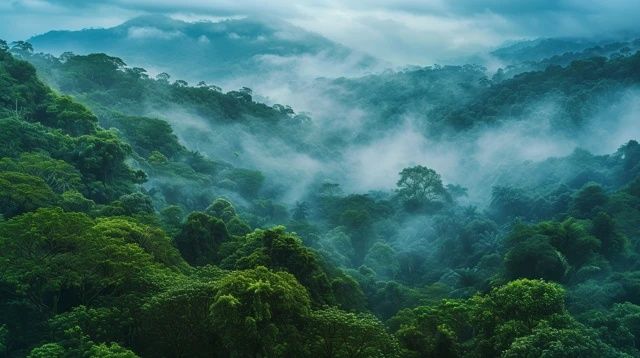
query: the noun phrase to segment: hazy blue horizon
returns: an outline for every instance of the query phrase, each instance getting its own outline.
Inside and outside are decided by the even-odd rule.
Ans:
[[[493,0],[472,1],[468,0],[447,2],[440,0],[414,1],[301,1],[294,5],[281,0],[266,4],[255,1],[219,1],[214,4],[202,0],[185,2],[170,0],[153,1],[141,0],[128,1],[102,0],[90,2],[70,0],[12,0],[0,4],[0,37],[9,41],[24,40],[51,30],[75,30],[116,26],[134,17],[149,14],[161,14],[188,21],[209,20],[247,16],[267,16],[283,20],[356,50],[367,53],[396,65],[447,62],[484,53],[512,41],[551,37],[597,37],[636,33],[634,16],[640,9],[640,3],[633,1],[527,1],[515,3],[507,1]]]

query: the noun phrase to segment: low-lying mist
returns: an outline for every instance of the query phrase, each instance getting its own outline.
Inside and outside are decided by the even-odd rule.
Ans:
[[[383,126],[375,121],[377,107],[350,106],[340,99],[341,93],[318,88],[318,84],[301,86],[299,76],[294,84],[287,78],[271,73],[268,81],[261,83],[258,88],[265,89],[260,98],[294,105],[294,110],[307,112],[312,116],[303,140],[318,150],[300,150],[292,142],[262,133],[251,133],[241,125],[214,125],[209,121],[179,107],[172,111],[150,111],[149,115],[158,116],[169,121],[182,141],[189,148],[235,164],[258,169],[266,175],[268,183],[284,190],[281,200],[287,203],[293,203],[303,197],[311,185],[323,181],[339,183],[345,192],[361,193],[393,190],[401,169],[416,165],[426,165],[441,174],[445,183],[458,184],[468,188],[468,197],[464,200],[483,207],[491,195],[491,187],[502,184],[511,168],[526,162],[540,162],[552,157],[565,157],[579,147],[597,154],[610,154],[629,140],[640,137],[640,128],[636,125],[640,111],[640,92],[635,89],[626,90],[617,101],[601,105],[601,109],[593,116],[584,120],[581,126],[570,130],[561,127],[568,120],[559,109],[559,100],[552,97],[533,103],[526,103],[528,115],[519,116],[504,116],[488,124],[481,124],[455,135],[437,136],[429,132],[429,122],[435,120],[424,114],[429,111],[407,113],[390,126]],[[280,84],[275,88],[269,87],[272,83]]]
[[[513,167],[526,162],[540,162],[552,157],[564,157],[579,147],[597,154],[611,153],[624,143],[640,135],[637,116],[640,105],[638,90],[630,89],[597,103],[599,110],[583,119],[579,126],[567,125],[571,121],[561,109],[564,97],[552,93],[536,101],[522,100],[523,114],[500,114],[489,122],[481,121],[457,133],[437,133],[447,108],[464,104],[497,77],[502,66],[508,72],[518,73],[517,69],[507,67],[535,59],[545,65],[593,55],[617,55],[625,45],[633,48],[632,41],[596,48],[597,43],[545,40],[517,44],[475,57],[492,70],[479,70],[480,66],[457,66],[425,68],[388,69],[389,64],[285,23],[258,19],[233,19],[228,21],[191,23],[160,16],[136,18],[115,28],[62,33],[54,32],[32,38],[34,44],[45,49],[70,50],[57,47],[74,42],[79,53],[95,50],[92,36],[107,36],[112,39],[107,50],[148,69],[151,76],[162,70],[192,83],[204,81],[228,90],[245,87],[252,87],[254,100],[262,103],[289,105],[298,113],[308,113],[310,120],[288,140],[286,135],[275,135],[266,125],[257,130],[241,124],[222,124],[215,118],[204,118],[191,108],[177,103],[170,108],[147,105],[144,114],[167,120],[187,148],[236,166],[254,168],[264,172],[267,185],[280,190],[282,202],[292,203],[302,198],[311,186],[324,181],[339,183],[345,192],[393,191],[401,169],[419,164],[435,169],[446,183],[458,184],[468,188],[467,202],[477,205],[485,204],[493,186],[501,184]],[[204,54],[216,54],[217,48],[224,45],[232,50],[206,64]],[[367,97],[367,74],[384,95]],[[563,47],[554,46],[558,41],[570,44],[576,53],[558,54]],[[142,38],[149,43],[145,50],[138,47]],[[366,85],[355,90],[350,81]],[[430,71],[436,80],[418,73]],[[533,51],[541,58],[522,56]],[[433,68],[442,70],[442,76],[438,77]],[[430,94],[416,100],[422,91]],[[499,66],[487,59],[499,60]],[[440,105],[445,111],[433,111]],[[166,51],[168,44],[176,51]]]

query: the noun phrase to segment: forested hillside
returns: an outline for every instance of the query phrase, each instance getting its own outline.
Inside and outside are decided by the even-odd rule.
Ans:
[[[617,39],[600,40],[585,38],[551,38],[522,41],[496,49],[490,53],[505,64],[502,74],[515,74],[533,70],[543,70],[550,65],[560,65],[565,66],[576,60],[583,60],[595,57],[611,57],[615,58],[635,53],[640,48],[640,39],[633,36],[627,36]]]
[[[554,129],[561,131],[580,129],[594,113],[608,103],[613,103],[622,96],[623,92],[637,85],[640,80],[639,64],[640,56],[636,52],[624,51],[613,56],[588,56],[564,63],[535,62],[537,71],[530,70],[510,76],[502,68],[489,77],[485,68],[478,65],[450,66],[431,66],[356,78],[324,79],[315,85],[327,93],[337,93],[337,98],[367,110],[379,121],[393,124],[398,123],[406,116],[417,116],[423,128],[433,136],[453,128],[456,133],[482,124],[527,119],[536,115],[540,121],[549,116],[540,108],[542,104],[554,105],[553,121]]]
[[[436,66],[355,78],[323,79],[314,84],[319,101],[331,95],[332,101],[323,114],[298,113],[286,104],[267,105],[256,101],[250,88],[226,92],[204,81],[194,86],[163,73],[155,77],[108,54],[54,56],[35,52],[27,42],[0,45],[0,355],[10,357],[623,357],[640,356],[640,145],[631,134],[610,153],[595,153],[579,148],[538,159],[484,160],[477,149],[509,125],[553,119],[549,128],[566,136],[589,133],[603,102],[634,90],[640,80],[640,54],[581,60],[507,78],[490,77],[482,66]],[[420,161],[381,177],[396,184],[374,191],[351,174],[358,168],[350,159],[407,123],[429,144],[445,148],[440,152],[418,153]],[[362,109],[361,121],[349,131],[326,125],[351,120],[339,110],[348,106]],[[426,164],[441,154],[455,151],[459,156],[444,158],[469,170],[455,176],[455,164],[443,165],[446,175]],[[546,118],[538,104],[551,99],[558,107]],[[365,173],[371,176],[385,168],[382,159],[379,164]]]

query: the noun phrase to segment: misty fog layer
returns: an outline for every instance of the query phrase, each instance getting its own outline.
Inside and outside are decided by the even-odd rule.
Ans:
[[[469,189],[469,201],[482,207],[490,195],[490,187],[508,183],[498,181],[515,166],[527,162],[540,162],[552,157],[565,157],[578,148],[597,154],[613,153],[623,144],[640,136],[639,117],[640,92],[635,89],[625,90],[615,102],[602,104],[597,112],[585,120],[581,128],[563,132],[553,125],[564,121],[556,101],[549,99],[527,105],[531,114],[521,117],[503,116],[490,125],[481,125],[457,135],[440,138],[431,135],[425,126],[431,119],[422,112],[403,113],[402,118],[388,128],[376,129],[374,108],[359,106],[350,107],[339,99],[315,87],[308,87],[308,91],[297,91],[290,101],[282,103],[297,103],[296,98],[310,98],[312,103],[299,106],[311,115],[312,123],[307,129],[305,141],[324,147],[321,152],[301,151],[283,138],[265,138],[261,135],[249,133],[240,126],[211,126],[207,120],[185,111],[150,111],[146,114],[168,120],[183,143],[189,148],[232,163],[243,163],[266,173],[268,178],[276,178],[289,189],[282,199],[289,204],[301,199],[310,185],[323,181],[337,182],[348,192],[388,191],[395,187],[399,172],[404,168],[416,165],[423,165],[436,169],[446,183],[459,184]],[[331,142],[340,143],[339,150],[333,150]],[[328,151],[333,155],[319,154]]]

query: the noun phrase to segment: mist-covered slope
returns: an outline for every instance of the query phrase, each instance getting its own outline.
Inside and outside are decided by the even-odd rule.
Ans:
[[[627,56],[636,52],[640,49],[640,40],[637,35],[620,35],[605,39],[581,38],[542,38],[533,40],[516,42],[499,48],[490,52],[490,55],[500,63],[501,69],[498,75],[504,78],[511,77],[524,72],[543,70],[551,65],[565,66],[576,60],[587,60],[594,57],[601,57],[614,58]]]
[[[442,129],[452,126],[459,130],[489,122],[517,120],[534,114],[538,105],[543,102],[554,102],[562,113],[556,119],[557,129],[584,124],[600,105],[618,97],[621,91],[632,89],[638,84],[638,63],[640,56],[636,53],[627,52],[609,57],[593,56],[561,65],[545,65],[543,69],[530,71],[506,79],[501,70],[492,76],[484,67],[475,65],[455,66],[436,66],[413,69],[355,78],[345,78],[318,81],[317,86],[335,94],[338,99],[365,108],[371,108],[381,121],[391,122],[408,115],[421,116],[421,121],[428,122],[430,126],[442,125]]]
[[[77,31],[52,31],[29,39],[37,51],[59,54],[66,51],[82,54],[101,52],[120,57],[130,64],[145,67],[156,73],[167,72],[179,78],[189,80],[203,80],[221,82],[244,76],[289,69],[295,61],[308,61],[322,63],[351,63],[356,68],[366,68],[374,64],[375,60],[369,56],[358,54],[341,45],[280,20],[249,18],[223,20],[219,22],[205,21],[190,23],[158,15],[150,15],[133,19],[115,27],[104,29],[88,29]]]
[[[479,189],[469,193],[474,199],[488,195],[497,168],[525,160],[541,160],[551,156],[569,155],[575,148],[581,147],[602,154],[615,151],[619,146],[637,135],[632,114],[638,102],[636,65],[638,54],[607,59],[597,58],[523,74],[511,79],[489,78],[485,69],[480,66],[437,66],[351,78],[323,79],[299,87],[295,98],[305,97],[313,112],[300,114],[286,105],[267,105],[260,103],[260,97],[247,88],[225,93],[213,86],[202,83],[196,86],[165,78],[152,79],[140,68],[127,67],[118,59],[104,55],[53,57],[43,55],[29,55],[30,60],[39,68],[41,75],[61,91],[73,94],[102,114],[105,109],[132,116],[157,117],[171,124],[176,134],[188,148],[235,165],[251,167],[274,174],[284,180],[295,178],[288,186],[287,200],[297,200],[306,187],[319,180],[335,180],[350,188],[381,190],[393,185],[395,174],[407,166],[422,162],[438,170],[448,181]],[[606,131],[600,124],[604,119],[608,124]],[[500,155],[507,150],[511,156]],[[596,132],[599,140],[592,140]]]
[[[500,60],[512,65],[525,62],[538,62],[551,59],[555,57],[557,59],[566,54],[589,56],[609,56],[621,50],[626,53],[625,47],[630,51],[638,47],[638,40],[632,36],[621,37],[618,39],[603,39],[599,40],[590,38],[543,38],[525,41],[520,41],[504,46],[492,51],[491,54]]]

